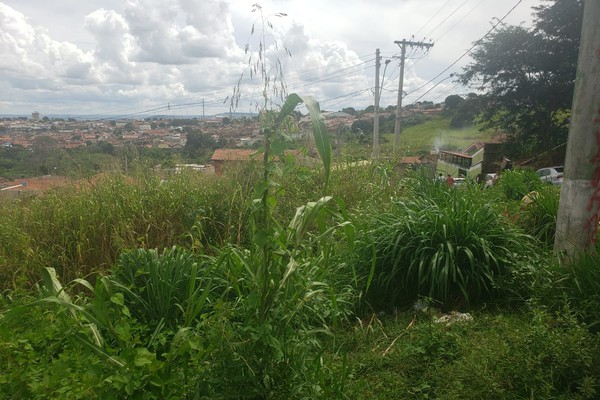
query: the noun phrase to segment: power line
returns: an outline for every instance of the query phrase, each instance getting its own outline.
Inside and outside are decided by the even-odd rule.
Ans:
[[[427,37],[431,36],[437,29],[451,17],[470,0],[464,0],[460,5],[443,20],[430,31],[426,36]]]
[[[220,105],[225,102],[222,100],[204,101],[200,100],[191,102],[179,103],[171,101],[165,105],[148,108],[135,108],[129,109],[133,112],[113,112],[117,115],[106,117],[96,114],[97,118],[88,118],[91,120],[110,120],[123,119],[142,116],[153,113],[164,111],[179,110],[203,105],[209,107],[215,105]],[[307,79],[309,81],[292,83],[287,85],[287,89],[296,89],[313,84],[326,82],[354,74],[360,71],[358,68],[362,67],[376,59],[372,58],[366,61],[326,73],[321,77],[312,77]],[[240,98],[245,101],[250,101],[258,99],[262,96],[262,89],[260,89],[245,95]],[[303,71],[296,74],[297,75],[318,70],[317,68],[307,71]],[[227,92],[230,90],[225,89],[212,94]],[[339,65],[340,63],[332,65]]]
[[[406,95],[412,94],[433,82],[439,77],[446,72],[455,65],[473,50],[477,46],[481,43],[481,41],[487,37],[490,33],[494,31],[497,26],[503,22],[503,20],[515,10],[517,6],[521,4],[523,0],[518,0],[516,4],[501,18],[480,38],[474,42],[472,46],[467,50],[459,57],[441,72],[427,82],[411,92]]]
[[[445,36],[469,15],[485,1],[486,0],[481,0],[465,14],[454,24],[446,31],[436,39],[433,41],[436,42],[438,41]]]
[[[447,0],[432,16],[415,34],[416,37],[439,13],[450,1],[451,0]]]

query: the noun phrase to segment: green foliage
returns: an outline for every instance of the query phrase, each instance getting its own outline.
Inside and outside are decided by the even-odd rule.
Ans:
[[[365,135],[374,133],[373,132],[373,120],[371,119],[358,119],[353,122],[351,127],[351,131],[354,133],[362,133]]]
[[[413,302],[420,296],[425,296],[442,303],[448,308],[477,303],[492,294],[494,282],[497,276],[507,273],[516,261],[514,254],[527,252],[529,239],[503,219],[496,209],[481,200],[480,189],[476,187],[467,187],[462,190],[447,187],[436,182],[422,178],[411,185],[422,194],[398,200],[395,208],[387,213],[371,216],[363,240],[363,253],[360,259],[364,266],[370,266],[372,259],[376,266],[370,297],[373,304],[378,307],[404,306]]]
[[[6,285],[15,279],[25,279],[34,282],[42,268],[48,266],[55,268],[64,279],[70,280],[94,271],[103,271],[115,264],[118,254],[123,250],[141,247],[156,248],[184,245],[199,248],[226,242],[240,243],[247,240],[245,225],[249,214],[246,205],[252,189],[251,184],[234,176],[217,181],[214,177],[188,173],[171,176],[165,181],[153,174],[139,175],[134,178],[113,175],[91,182],[50,192],[35,198],[4,204],[0,209],[1,235],[7,238],[0,245],[0,273],[3,277],[2,285]]]
[[[580,254],[574,261],[564,267],[567,271],[567,278],[564,282],[565,287],[566,297],[574,312],[580,313],[582,318],[594,332],[600,332],[600,256],[596,253]]]
[[[111,283],[122,292],[131,314],[135,319],[154,328],[161,324],[190,326],[201,314],[206,312],[205,307],[211,293],[217,285],[217,278],[213,270],[215,263],[214,259],[207,257],[198,257],[180,248],[175,247],[170,249],[166,249],[161,253],[153,249],[148,250],[140,249],[122,253],[119,257],[118,262],[110,277]]]
[[[453,111],[455,110],[465,101],[461,96],[457,95],[450,95],[445,98],[444,104],[445,106],[445,110],[449,111]]]
[[[500,192],[500,194],[508,200],[519,201],[528,194],[533,191],[538,191],[542,188],[543,184],[535,172],[528,170],[510,170],[502,172],[497,181],[494,189]]]
[[[508,133],[516,144],[515,149],[522,155],[524,150],[535,151],[545,150],[549,152],[554,146],[565,143],[568,129],[568,119],[560,114],[571,108],[575,77],[583,10],[583,0],[555,0],[550,4],[536,8],[536,25],[529,29],[521,26],[503,26],[481,40],[471,54],[474,61],[465,68],[461,78],[461,82],[474,84],[485,93],[487,100],[481,120],[485,128],[493,128]]]
[[[144,398],[177,398],[194,394],[203,398],[266,398],[289,395],[316,398],[333,393],[330,388],[318,384],[340,379],[322,360],[320,338],[328,333],[328,326],[347,321],[356,299],[355,290],[347,283],[352,281],[351,271],[341,258],[333,253],[333,247],[340,238],[353,233],[340,212],[330,205],[330,197],[299,207],[288,228],[276,227],[272,236],[264,238],[272,253],[266,262],[262,243],[258,242],[248,250],[231,245],[220,248],[215,258],[200,257],[178,248],[162,251],[140,249],[122,254],[113,275],[97,277],[95,286],[79,278],[72,283],[83,290],[82,295],[72,288],[67,292],[52,269],[45,269],[43,298],[27,305],[13,308],[4,315],[0,325],[4,328],[20,318],[34,306],[47,306],[57,325],[51,325],[58,332],[46,338],[53,348],[56,341],[66,343],[55,350],[50,368],[64,367],[63,359],[72,364],[96,366],[93,379],[82,381],[73,378],[74,371],[68,370],[55,379],[46,372],[34,368],[45,353],[38,351],[16,358],[13,347],[1,349],[0,354],[10,357],[10,373],[41,374],[43,387],[30,387],[29,398],[59,398],[60,389],[67,392],[96,393],[100,399],[126,395]],[[6,394],[22,393],[17,387],[4,388]],[[339,223],[331,227],[327,226],[330,219]],[[69,378],[77,384],[64,384]]]
[[[549,248],[554,247],[554,242],[559,202],[560,188],[552,185],[541,185],[536,191],[532,191],[528,196],[528,200],[522,202],[520,211],[516,220],[517,225],[521,227],[524,231],[538,239]]]
[[[38,398],[118,398],[169,399],[179,398],[196,389],[198,382],[205,378],[202,373],[207,356],[210,352],[209,343],[205,346],[196,329],[160,324],[152,329],[131,317],[124,295],[105,277],[98,277],[95,287],[87,281],[80,279],[72,282],[87,291],[87,295],[78,295],[75,287],[71,288],[73,295],[67,294],[67,289],[63,288],[51,269],[46,269],[47,280],[42,299],[10,309],[0,321],[0,327],[20,331],[26,351],[19,353],[12,342],[0,353],[8,358],[10,375],[22,382],[22,386],[3,386],[0,392],[4,398],[24,394],[33,399]],[[47,309],[41,315],[34,306],[43,306]],[[189,376],[188,371],[196,371],[195,375]]]
[[[209,135],[196,130],[194,131],[188,132],[185,146],[183,150],[184,155],[190,159],[202,162],[207,162],[218,145]]]
[[[568,312],[555,314],[541,311],[506,315],[493,315],[481,312],[473,314],[473,322],[448,326],[431,322],[436,316],[422,315],[411,321],[413,314],[402,314],[371,323],[367,332],[358,325],[339,333],[340,341],[347,343],[348,365],[354,372],[347,385],[353,399],[492,399],[505,400],[533,398],[558,399],[592,399],[597,397],[600,372],[598,367],[600,344],[597,335],[592,335]]]
[[[219,335],[219,340],[225,343],[215,360],[216,376],[227,377],[218,381],[219,389],[226,392],[236,386],[235,398],[241,392],[257,398],[271,397],[276,393],[292,393],[296,396],[318,397],[323,387],[315,386],[322,368],[320,337],[329,334],[328,326],[346,322],[355,300],[355,292],[349,284],[351,276],[346,264],[331,253],[337,230],[345,226],[329,229],[324,225],[326,215],[335,216],[336,212],[329,206],[330,198],[324,198],[299,208],[287,229],[276,228],[274,237],[266,238],[271,251],[267,258],[259,243],[247,250],[231,247],[223,248],[215,269],[222,272],[228,281],[227,286],[231,290],[226,297],[231,300],[225,308],[216,310],[228,316],[228,320],[222,320],[224,335]]]

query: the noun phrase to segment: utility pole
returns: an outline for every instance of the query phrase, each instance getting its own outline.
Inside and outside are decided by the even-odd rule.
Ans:
[[[380,154],[379,131],[379,112],[380,90],[379,84],[380,82],[379,74],[381,63],[380,49],[378,48],[376,51],[376,55],[375,94],[374,116],[373,129],[373,148],[372,157],[375,161],[378,159]]]
[[[600,218],[600,24],[600,0],[585,0],[582,29],[572,111],[572,116],[565,159],[565,173],[561,189],[554,248],[556,252],[566,252],[567,261],[579,252],[586,251],[593,251],[597,237]]]
[[[203,109],[202,115],[202,119],[205,120],[205,108],[204,97],[202,100],[202,111]]]
[[[397,41],[393,42],[401,47],[400,67],[399,84],[396,112],[395,123],[394,136],[393,149],[394,154],[399,145],[400,134],[401,128],[401,114],[403,91],[403,80],[406,51],[407,46],[423,48],[431,48],[434,43],[415,42],[403,40],[401,41]]]

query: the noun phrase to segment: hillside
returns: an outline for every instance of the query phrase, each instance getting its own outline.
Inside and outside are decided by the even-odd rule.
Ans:
[[[417,153],[434,149],[440,149],[456,150],[464,148],[470,144],[477,141],[484,141],[491,138],[491,134],[487,132],[482,132],[475,126],[458,129],[454,129],[450,128],[450,117],[439,115],[433,117],[424,123],[408,127],[402,131],[400,138],[400,150],[409,153]],[[382,146],[383,151],[391,150],[393,144],[394,136],[393,132],[388,133],[384,133],[385,142]]]

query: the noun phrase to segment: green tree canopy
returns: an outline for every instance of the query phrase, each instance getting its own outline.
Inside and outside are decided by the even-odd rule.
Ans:
[[[446,110],[451,110],[449,111],[456,110],[459,106],[459,105],[465,101],[461,96],[457,95],[450,95],[445,98],[445,102],[444,102]]]
[[[207,160],[211,155],[213,150],[217,147],[217,143],[212,139],[210,135],[201,132],[197,130],[194,130],[187,133],[187,140],[183,152],[185,156],[192,160],[203,161]]]
[[[506,132],[522,153],[532,153],[544,149],[549,152],[555,146],[565,142],[568,131],[568,110],[570,110],[573,93],[583,9],[583,0],[551,0],[547,4],[535,8],[535,24],[531,28],[503,25],[494,33],[482,39],[471,53],[473,60],[463,71],[460,77],[461,82],[475,87],[485,95],[480,118],[484,128],[490,128]]]

